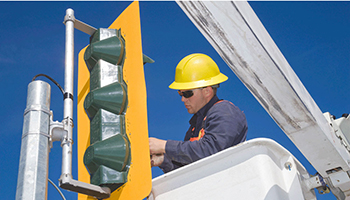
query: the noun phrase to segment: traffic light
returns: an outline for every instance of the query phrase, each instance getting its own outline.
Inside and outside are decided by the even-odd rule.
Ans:
[[[124,57],[124,40],[117,29],[98,29],[91,38],[90,44],[87,48],[84,55],[84,59],[90,72],[90,91],[85,98],[84,104],[84,108],[90,120],[90,145],[86,150],[84,156],[84,163],[91,175],[91,184],[97,185],[110,188],[112,192],[122,185],[127,181],[127,175],[130,164],[130,143],[125,131],[125,114],[127,103],[127,87],[122,78],[122,73]]]
[[[78,181],[86,182],[105,187],[109,187],[112,192],[109,199],[143,199],[150,193],[152,181],[148,139],[146,88],[143,67],[144,63],[153,62],[153,60],[142,54],[139,8],[139,3],[136,1],[131,3],[117,19],[107,28],[98,29],[90,38],[90,45],[80,51],[78,62],[78,168]],[[92,198],[79,193],[78,199],[83,200]]]

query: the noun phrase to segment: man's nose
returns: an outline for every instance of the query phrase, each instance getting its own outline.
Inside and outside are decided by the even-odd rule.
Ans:
[[[185,102],[187,98],[186,99],[183,95],[181,98],[181,101]]]

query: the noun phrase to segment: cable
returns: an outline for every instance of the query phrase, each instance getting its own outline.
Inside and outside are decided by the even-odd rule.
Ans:
[[[47,78],[53,82],[56,86],[58,86],[64,96],[65,92],[64,89],[53,79],[49,76],[44,74],[39,74],[35,76],[34,76],[32,80],[33,81],[35,81],[36,78],[40,76],[43,76]]]
[[[47,180],[54,186],[61,196],[63,200],[67,200],[66,199],[63,194],[57,186],[49,179]]]

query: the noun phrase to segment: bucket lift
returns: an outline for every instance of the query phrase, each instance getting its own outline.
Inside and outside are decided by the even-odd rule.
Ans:
[[[317,188],[324,189],[327,184],[335,196],[339,199],[350,199],[350,156],[349,145],[350,123],[348,114],[336,120],[328,113],[323,114],[318,107],[273,41],[247,2],[212,2],[204,1],[190,2],[178,1],[177,3],[214,48],[231,69],[245,85],[274,120],[284,132],[304,155],[319,173],[319,177],[310,177],[305,180],[299,175],[300,186],[305,192],[305,188]],[[168,191],[160,194],[159,191],[166,191],[168,184],[158,184],[166,179],[170,179],[170,174],[154,180],[153,193],[154,199],[161,199]],[[249,141],[231,149],[231,151],[237,151],[245,146],[250,145]],[[283,194],[273,199],[296,199]],[[305,199],[316,199],[307,192],[303,194]],[[237,191],[243,190],[247,193],[255,191],[250,189],[238,187]],[[224,187],[217,194],[224,193],[226,182],[215,188]],[[296,192],[291,187],[283,191],[288,194]],[[182,174],[181,169],[173,172],[172,177]],[[184,186],[172,189],[180,194]],[[265,193],[266,196],[260,196],[261,200],[269,197],[269,193]],[[253,164],[247,169],[258,170]],[[237,165],[233,164],[232,168],[238,168],[241,163],[237,163]],[[299,174],[303,174],[304,170],[300,168]],[[213,160],[217,154],[209,158]],[[279,168],[283,171],[282,163]],[[242,156],[250,151],[248,149]],[[189,170],[190,166],[183,171]],[[230,178],[235,179],[236,175]],[[248,176],[249,172],[244,174]]]

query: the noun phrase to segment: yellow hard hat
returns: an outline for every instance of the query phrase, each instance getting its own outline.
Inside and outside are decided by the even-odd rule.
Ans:
[[[178,64],[176,68],[175,77],[175,81],[168,88],[179,90],[184,90],[204,87],[218,84],[227,80],[228,77],[221,73],[216,63],[208,56],[204,54],[198,53],[194,53],[196,54],[191,54],[182,59]]]

